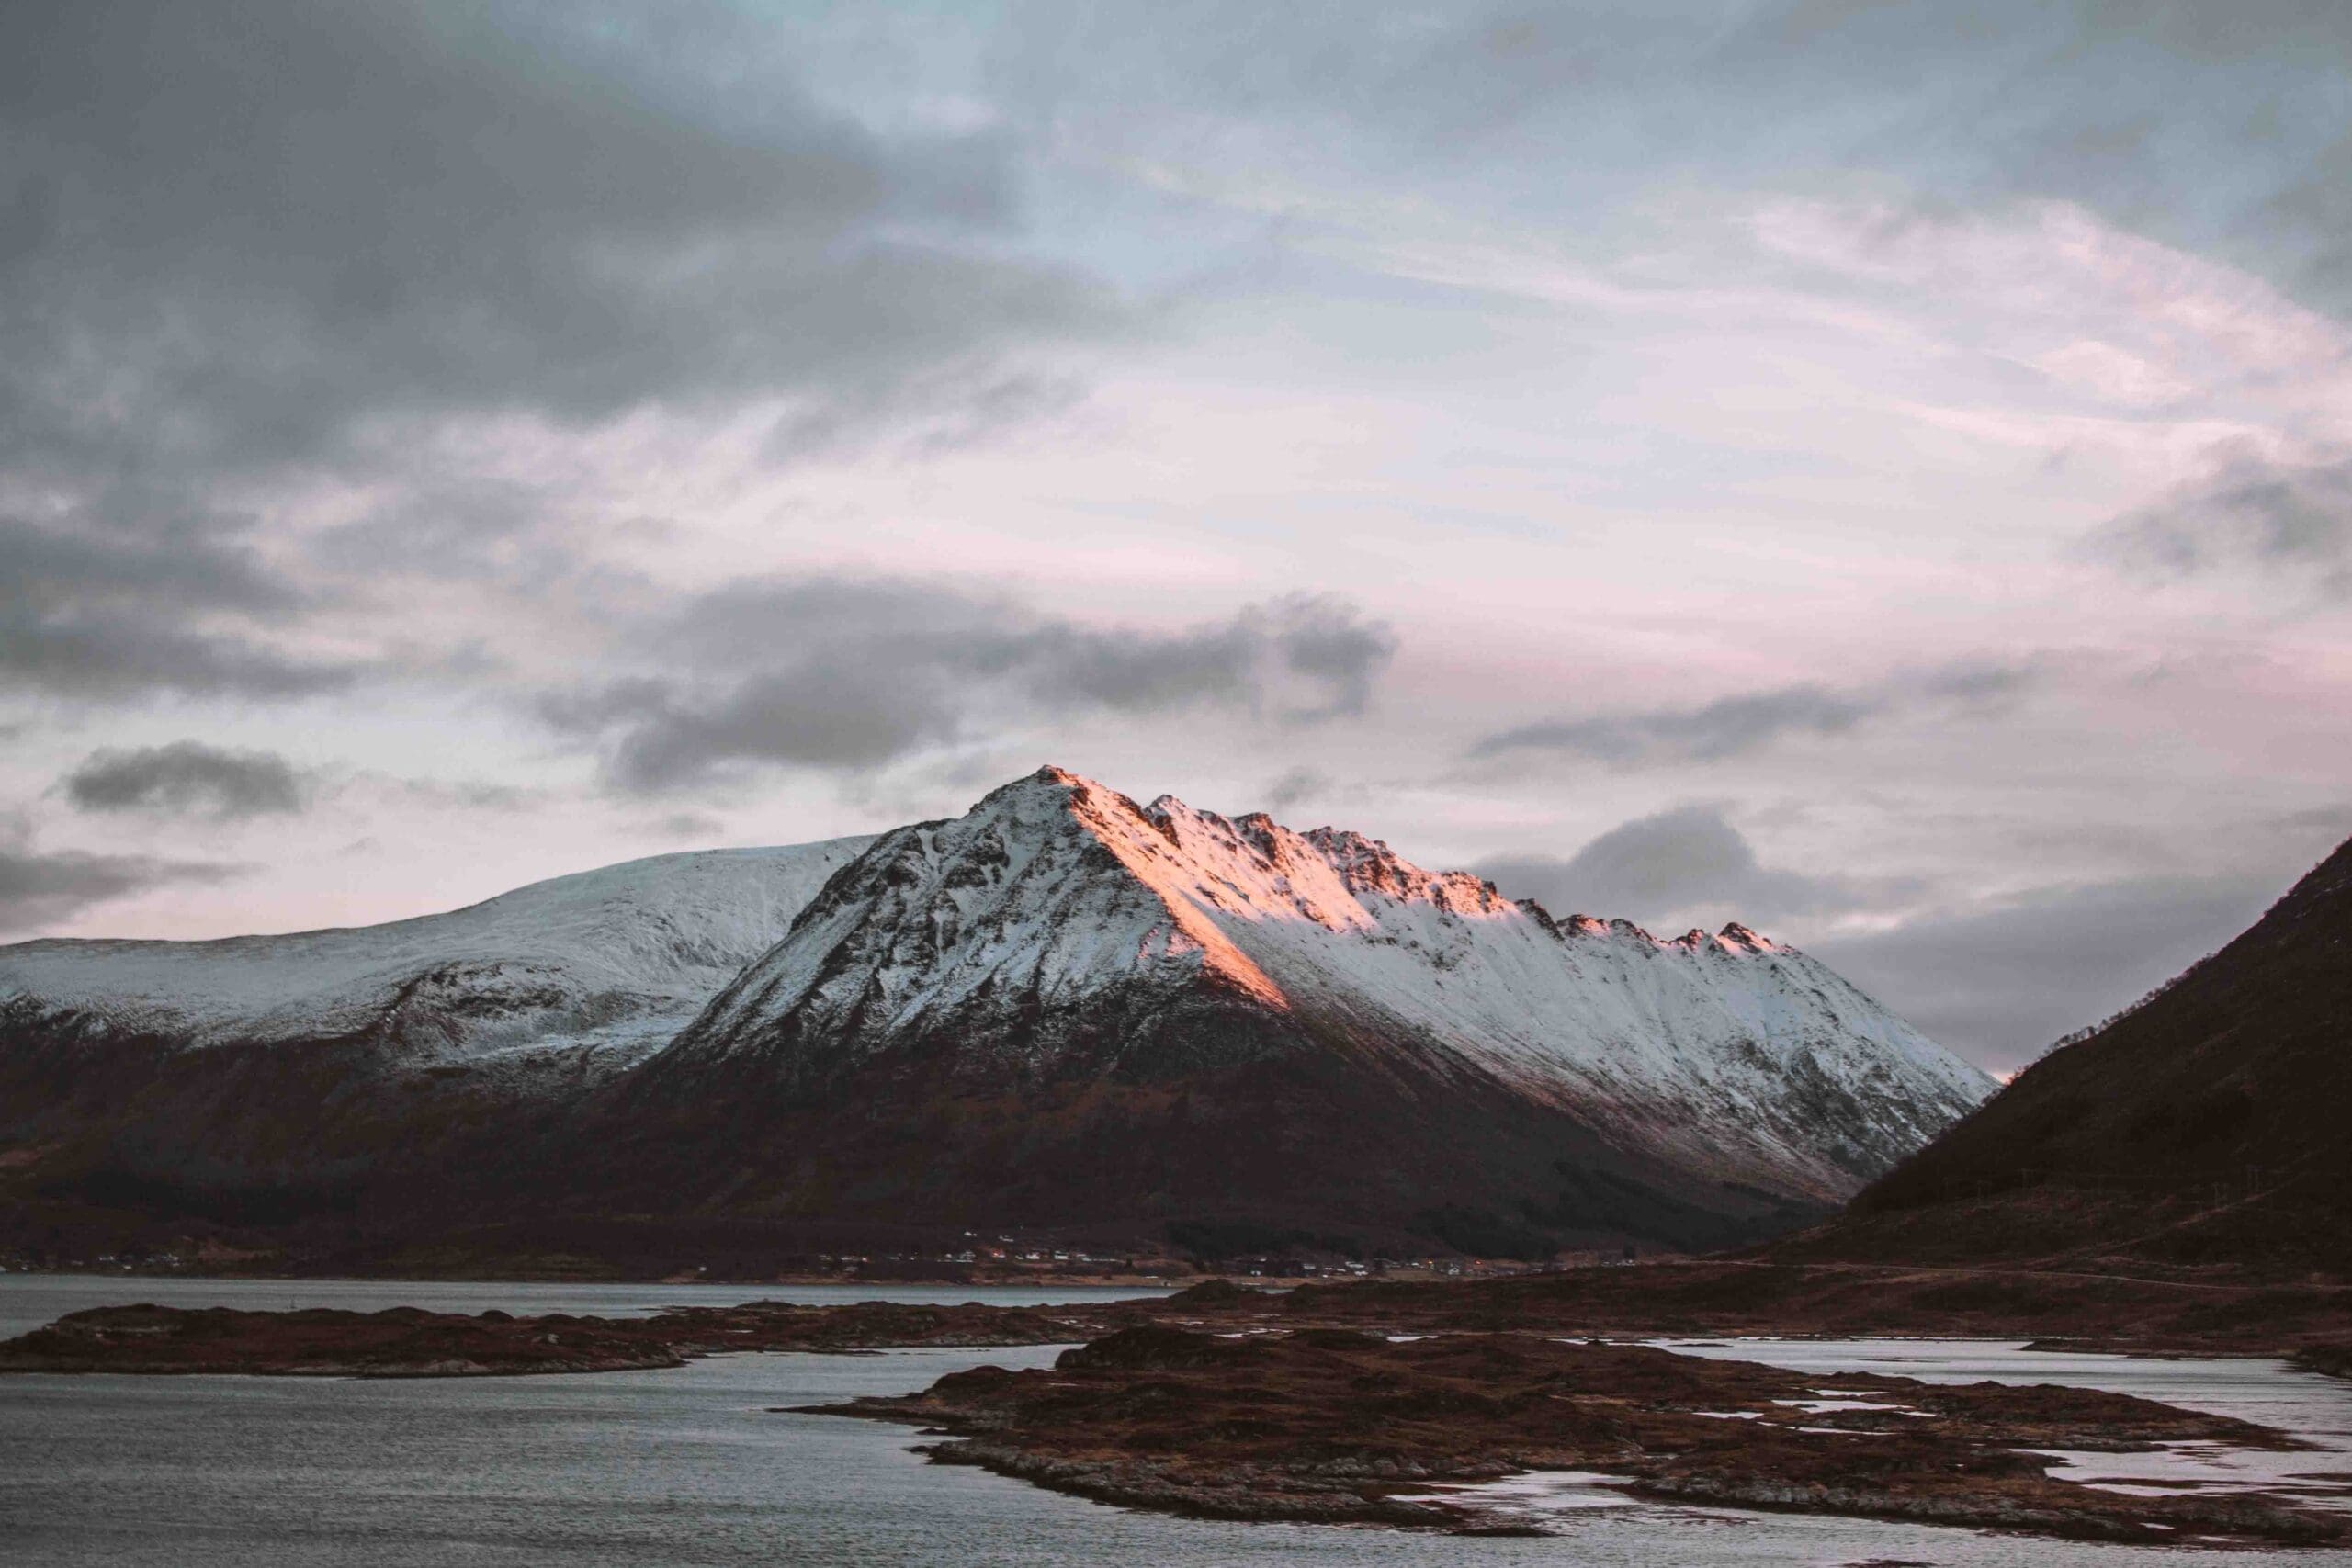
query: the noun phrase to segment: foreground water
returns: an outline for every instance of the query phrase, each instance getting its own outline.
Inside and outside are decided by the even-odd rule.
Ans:
[[[914,1455],[907,1428],[770,1411],[770,1407],[907,1391],[961,1366],[1047,1364],[1054,1349],[715,1358],[673,1371],[562,1378],[388,1382],[216,1378],[0,1378],[0,1562],[68,1565],[416,1565],[1170,1563],[1461,1564],[1849,1564],[1892,1558],[1962,1568],[2251,1563],[2263,1554],[2090,1547],[1872,1522],[1633,1506],[1560,1509],[1549,1540],[1460,1540],[1384,1531],[1175,1520],[1111,1509]],[[1751,1342],[1690,1348],[1822,1371],[1860,1368],[1960,1381],[2085,1382],[2352,1440],[2352,1389],[2267,1363],[2047,1356],[1982,1344]],[[138,1299],[254,1306],[416,1304],[516,1311],[644,1311],[681,1299],[893,1297],[1036,1301],[1076,1292],[420,1285],[0,1279],[0,1327],[79,1306]]]

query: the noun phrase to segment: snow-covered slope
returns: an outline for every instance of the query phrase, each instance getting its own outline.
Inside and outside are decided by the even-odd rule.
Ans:
[[[797,846],[710,851],[652,857],[535,884],[452,912],[374,926],[203,942],[49,940],[0,947],[0,1014],[14,1029],[64,1028],[88,1039],[145,1038],[187,1047],[357,1039],[429,1055],[475,1058],[502,1052],[584,1044],[628,1055],[665,1042],[748,962],[775,942],[825,880],[873,840],[846,838]]]
[[[1464,873],[1430,874],[1360,835],[1327,829],[1299,834],[1259,814],[1230,820],[1165,796],[1148,806],[1051,767],[989,795],[962,818],[900,829],[878,840],[650,1068],[681,1082],[726,1063],[753,1061],[801,1095],[888,1052],[919,1051],[928,1070],[972,1081],[1055,1080],[1091,1075],[1145,1083],[1319,1042],[1348,1041],[1436,1082],[1471,1077],[1565,1112],[1617,1145],[1710,1179],[1813,1200],[1838,1198],[1917,1147],[1986,1096],[1993,1084],[1813,959],[1736,926],[1661,942],[1626,922],[1554,918]]]

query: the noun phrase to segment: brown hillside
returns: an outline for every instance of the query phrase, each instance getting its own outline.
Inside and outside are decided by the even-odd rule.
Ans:
[[[1793,1258],[2150,1268],[2289,1277],[2311,1273],[2352,1276],[2352,842],[2346,842],[2301,881],[2252,928],[2142,1006],[2084,1041],[2054,1051],[1946,1134],[1867,1190],[1838,1221],[1774,1249]]]

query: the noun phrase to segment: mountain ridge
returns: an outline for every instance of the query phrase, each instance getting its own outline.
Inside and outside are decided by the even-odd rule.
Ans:
[[[1792,1019],[1772,1016],[1773,1004],[1812,1003],[1882,1048],[1883,1062],[1908,1071],[1901,1086],[1955,1113],[1988,1093],[1992,1083],[1815,962],[1742,926],[1662,941],[1629,922],[1553,917],[1533,900],[1510,900],[1472,873],[1423,871],[1378,840],[1329,827],[1296,833],[1259,812],[1231,820],[1163,795],[1147,807],[1069,771],[1049,767],[986,795],[966,818],[903,829],[883,838],[812,901],[777,947],[749,968],[663,1055],[707,1055],[714,1041],[757,1027],[744,993],[796,995],[790,1016],[815,1007],[833,1032],[871,1030],[876,1007],[916,1015],[959,1011],[969,987],[1023,975],[1043,1005],[1080,993],[1122,949],[1131,976],[1148,989],[1183,981],[1189,970],[1238,997],[1288,1014],[1308,1008],[1391,1031],[1403,1027],[1536,1092],[1662,1081],[1671,1074],[1657,1040],[1695,1021],[1677,1012],[1747,1004],[1747,1017],[1697,1022],[1748,1025],[1744,1040],[1783,1048],[1769,1066],[1788,1067],[1815,1041],[1790,1041]],[[1035,868],[1034,849],[1016,865],[1006,839],[1065,811],[1080,829],[1073,866],[1052,865],[1043,907],[1023,908],[1018,894],[989,899],[985,878],[1017,884]],[[917,931],[882,933],[895,944],[884,961],[863,967],[854,1021],[841,992],[851,945],[872,942],[875,898],[920,884],[927,870],[935,881],[922,908],[899,911]],[[1692,976],[1744,979],[1743,964],[1789,979],[1793,997],[1714,996]],[[1133,880],[1128,904],[1089,880],[1104,852]],[[890,997],[910,964],[948,964],[930,992]],[[890,861],[871,870],[864,904],[855,899],[858,867],[877,855]],[[1751,1062],[1711,1062],[1718,1085]],[[1644,993],[1614,1007],[1595,985]],[[820,977],[807,966],[819,957],[842,968]]]
[[[1615,1209],[1707,1210],[1646,1234],[1683,1244],[1838,1200],[1989,1091],[1986,1080],[1813,960],[1738,927],[1661,942],[1628,923],[1555,918],[1467,873],[1426,873],[1376,840],[1332,828],[1297,834],[1260,813],[1230,819],[1164,795],[1148,805],[1050,766],[989,794],[963,817],[896,829],[831,880],[786,936],[616,1092],[628,1109],[657,1107],[669,1143],[789,1144],[794,1170],[744,1175],[734,1195],[763,1191],[787,1211],[812,1190],[953,1209],[976,1224],[992,1221],[964,1190],[1011,1183],[1073,1223],[1089,1216],[1071,1193],[1114,1193],[1147,1215],[1207,1206],[1304,1225],[1316,1203],[1355,1223],[1408,1230],[1436,1210],[1480,1202],[1521,1229],[1531,1210],[1574,1219],[1573,1187],[1603,1168],[1637,1196]],[[1405,1181],[1326,1124],[1339,1103],[1385,1134]],[[825,1110],[855,1104],[864,1122],[893,1117],[939,1129],[919,1146],[826,1121]],[[1314,1152],[1261,1170],[1243,1127]],[[1062,1152],[1011,1164],[992,1150],[1048,1136]],[[724,1134],[695,1130],[705,1097],[729,1107]],[[1288,1207],[1263,1198],[1287,1186],[1323,1195]],[[1490,1161],[1472,1103],[1498,1128]],[[1219,1160],[1257,1172],[1221,1181]]]
[[[718,1224],[783,1227],[1076,1227],[1113,1235],[1353,1235],[1361,1245],[1539,1254],[1561,1245],[1721,1247],[1814,1218],[1972,1105],[1991,1085],[1815,960],[1737,925],[1662,941],[1629,922],[1554,917],[1467,873],[1425,872],[1379,840],[1333,827],[1295,833],[1261,812],[1228,818],[1165,795],[1148,804],[1049,767],[993,791],[964,816],[793,850],[659,857],[549,882],[419,922],[202,944],[33,943],[0,953],[0,1153],[24,1152],[0,1180],[0,1201],[232,1214],[345,1215],[360,1233],[414,1239],[439,1227]],[[758,874],[761,855],[800,859],[718,915],[681,912],[695,876]],[[89,1006],[41,999],[32,971],[79,973],[82,1002],[107,975],[141,978]],[[226,962],[262,976],[246,987],[179,984]]]

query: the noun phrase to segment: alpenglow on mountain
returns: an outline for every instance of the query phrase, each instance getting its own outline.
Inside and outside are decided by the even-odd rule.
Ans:
[[[1466,874],[1429,874],[1360,834],[1149,804],[1051,767],[993,792],[961,818],[731,863],[673,856],[537,886],[457,914],[363,931],[199,944],[32,943],[0,951],[0,1145],[40,1147],[0,1192],[22,1226],[45,1201],[99,1202],[145,1216],[291,1214],[330,1190],[339,1216],[395,1246],[443,1228],[577,1226],[611,1218],[834,1235],[1023,1227],[1221,1248],[1254,1241],[1532,1252],[1628,1239],[1692,1247],[1762,1235],[1821,1213],[1974,1107],[1992,1085],[1815,961],[1737,926],[1661,942],[1626,922],[1554,917]]]
[[[1982,1100],[1991,1083],[1816,962],[1736,926],[1662,942],[1627,923],[1553,917],[1465,874],[1430,874],[1351,831],[1293,832],[1261,814],[1228,819],[1165,796],[1148,805],[1050,767],[989,795],[963,818],[889,832],[826,885],[783,942],[747,970],[628,1085],[630,1109],[679,1135],[724,1105],[723,1140],[752,1147],[788,1127],[795,1190],[881,1213],[897,1204],[976,1223],[1224,1220],[1280,1233],[1342,1229],[1433,1235],[1471,1250],[1513,1239],[1637,1235],[1690,1245],[1763,1229],[1838,1201]]]

